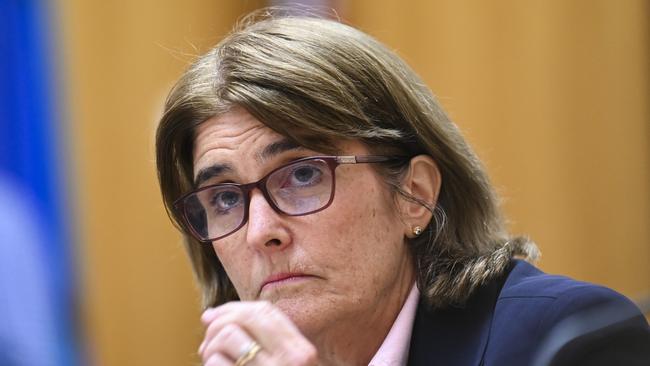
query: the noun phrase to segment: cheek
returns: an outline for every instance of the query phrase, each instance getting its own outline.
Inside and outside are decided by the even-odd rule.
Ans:
[[[398,225],[398,215],[396,215],[396,209],[390,200],[390,196],[379,183],[373,181],[374,184],[360,184],[357,187],[346,192],[344,203],[341,211],[347,212],[347,215],[343,214],[347,223],[346,227],[350,229],[350,236],[360,240],[382,239],[382,243],[394,238],[394,235],[385,236],[395,230]]]
[[[328,257],[337,256],[331,263],[336,263],[347,271],[357,271],[361,273],[366,264],[372,265],[384,263],[391,260],[386,257],[395,256],[403,246],[403,236],[401,232],[399,219],[388,193],[379,190],[382,188],[372,184],[360,184],[337,191],[337,198],[330,209],[326,218],[317,219],[314,224],[322,227],[322,235],[327,238],[326,242],[321,244],[331,249]]]
[[[213,244],[213,247],[216,254],[225,270],[228,277],[233,284],[237,292],[242,300],[248,299],[251,295],[252,289],[249,288],[251,283],[252,273],[248,269],[252,268],[251,257],[240,251],[227,249],[229,244],[224,242],[220,242],[219,245]]]

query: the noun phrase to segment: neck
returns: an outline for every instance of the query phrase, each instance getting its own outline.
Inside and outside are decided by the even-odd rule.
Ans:
[[[414,271],[411,266],[407,266],[408,270],[404,271],[395,279],[396,283],[386,302],[385,300],[361,314],[337,322],[331,327],[309,338],[317,348],[319,353],[319,365],[323,366],[360,365],[367,365],[381,346],[403,306],[415,281]]]

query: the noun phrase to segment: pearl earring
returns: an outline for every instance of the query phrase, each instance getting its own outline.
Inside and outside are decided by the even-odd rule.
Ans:
[[[422,227],[418,226],[415,226],[413,229],[413,233],[415,236],[419,236],[422,232],[423,231]]]

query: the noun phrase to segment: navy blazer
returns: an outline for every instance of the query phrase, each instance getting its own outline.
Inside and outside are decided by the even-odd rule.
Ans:
[[[421,302],[418,307],[414,324],[409,353],[409,365],[417,366],[494,365],[531,365],[549,341],[549,332],[564,319],[571,319],[571,315],[584,313],[597,307],[615,308],[615,314],[632,314],[627,318],[626,329],[634,329],[634,341],[624,343],[636,348],[631,351],[650,363],[650,329],[647,322],[635,305],[621,294],[604,287],[577,281],[565,277],[546,274],[524,261],[514,260],[503,277],[487,284],[479,289],[463,307],[451,307],[431,311]],[[587,352],[595,355],[595,350],[605,350],[607,345],[612,345],[611,338],[599,337],[605,340]],[[588,364],[592,363],[570,362],[561,364]],[[551,341],[560,337],[553,333]],[[594,323],[589,318],[585,324]]]

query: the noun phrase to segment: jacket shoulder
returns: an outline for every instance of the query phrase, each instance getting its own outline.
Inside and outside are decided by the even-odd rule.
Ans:
[[[528,311],[537,310],[535,318],[539,319],[540,312],[548,315],[547,321],[552,321],[577,311],[596,306],[610,305],[619,307],[630,311],[639,312],[636,306],[628,298],[613,290],[603,286],[575,280],[565,276],[546,274],[527,262],[516,260],[502,289],[497,302],[497,307],[526,306]]]
[[[523,261],[515,261],[497,300],[490,331],[490,337],[485,356],[489,364],[529,364],[537,349],[551,330],[565,319],[590,313],[599,314],[623,314],[628,318],[634,318],[634,326],[647,329],[647,324],[640,311],[629,299],[617,292],[605,287],[572,279],[564,276],[550,275]]]

